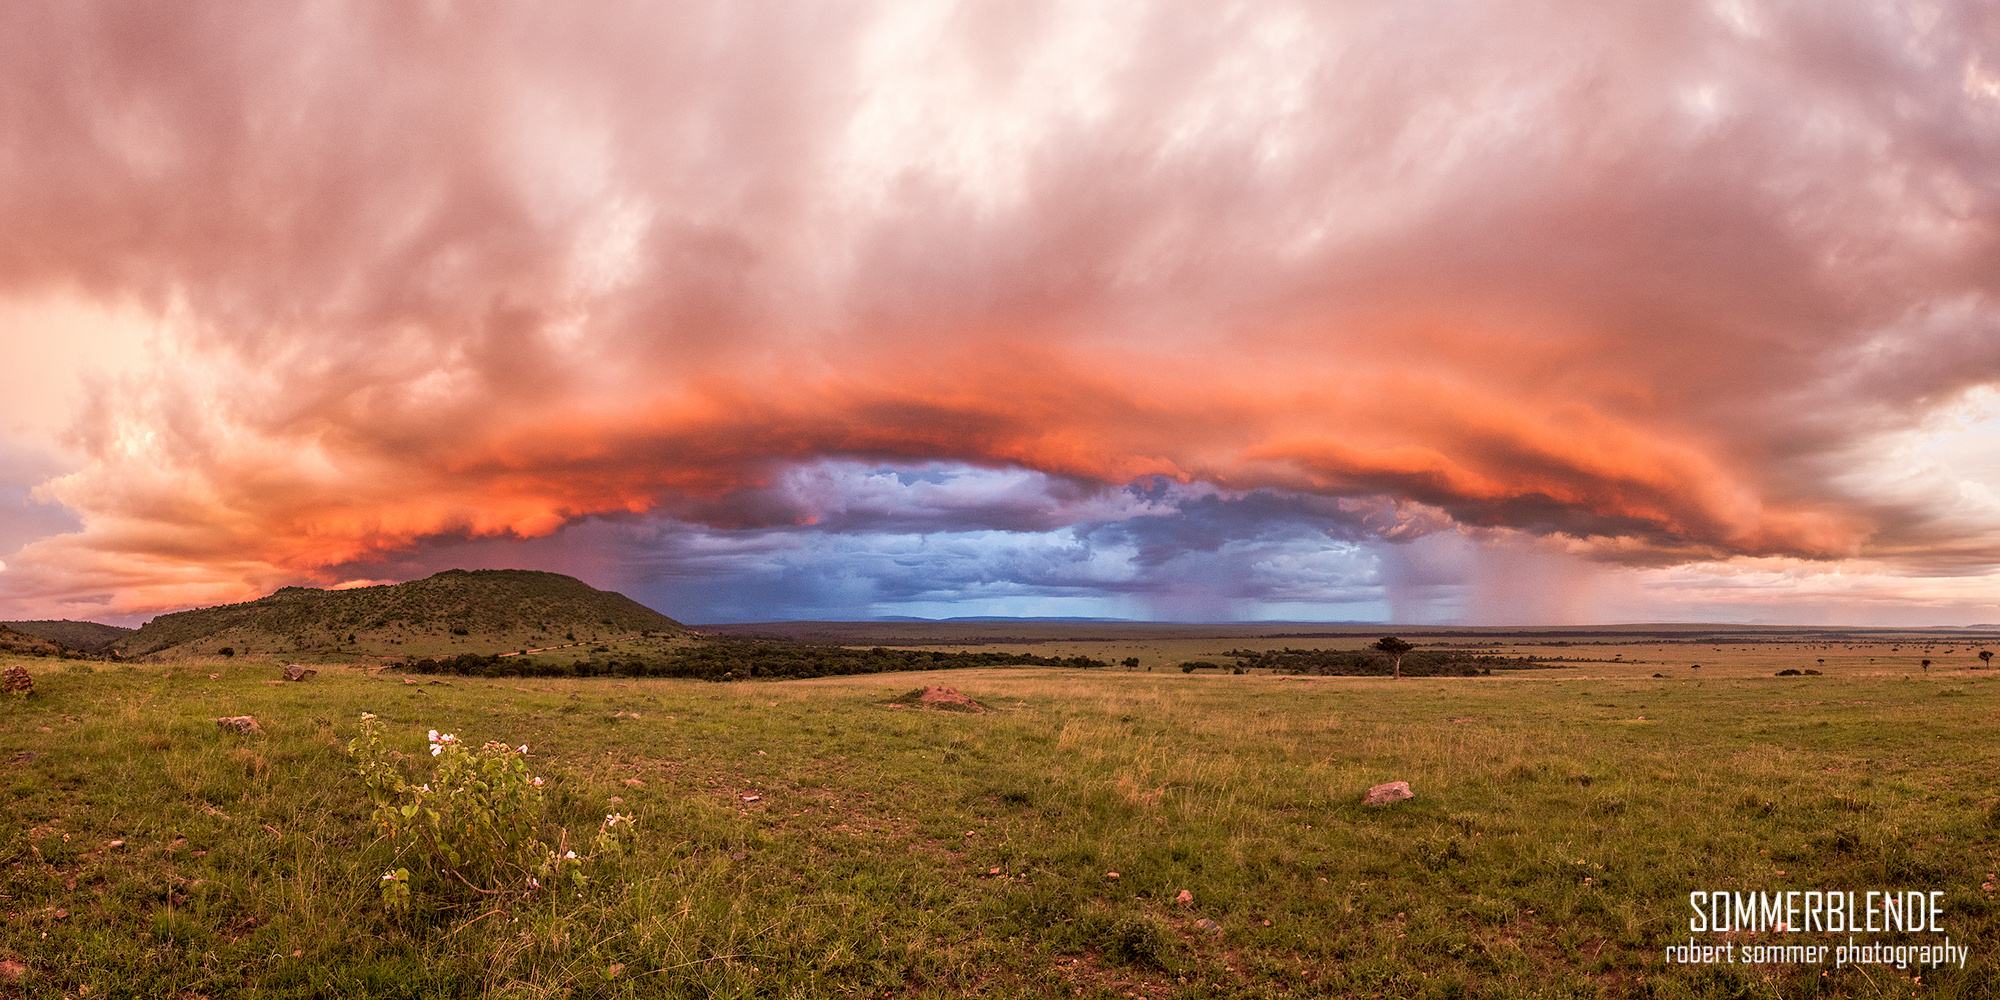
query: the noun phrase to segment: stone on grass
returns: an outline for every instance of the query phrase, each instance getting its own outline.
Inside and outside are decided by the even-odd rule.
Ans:
[[[1374,807],[1383,807],[1402,800],[1415,797],[1407,781],[1396,781],[1375,786],[1369,789],[1363,799],[1363,805]]]
[[[260,735],[264,732],[252,715],[233,717],[218,717],[213,720],[222,730],[245,734]]]
[[[284,679],[288,681],[302,682],[311,677],[316,675],[317,671],[299,664],[291,664],[284,667]]]
[[[989,707],[953,688],[946,686],[926,686],[889,700],[886,704],[913,708],[978,714],[990,711]]]
[[[1188,890],[1184,889],[1180,890],[1176,898],[1176,903],[1180,906],[1186,908],[1191,908],[1194,903],[1193,894]]]
[[[1221,936],[1224,932],[1222,925],[1212,919],[1204,918],[1195,922],[1196,927],[1214,936]]]
[[[26,696],[32,694],[34,685],[32,677],[24,667],[16,665],[7,668],[4,672],[0,672],[0,692]]]

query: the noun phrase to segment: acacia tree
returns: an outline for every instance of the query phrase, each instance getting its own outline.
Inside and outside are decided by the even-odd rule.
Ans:
[[[1994,655],[1992,651],[1988,650],[1982,650],[1977,654],[1983,663],[1989,666]]]
[[[1400,663],[1403,656],[1414,648],[1412,644],[1393,636],[1381,638],[1371,647],[1393,657],[1393,674],[1396,679],[1400,679]]]

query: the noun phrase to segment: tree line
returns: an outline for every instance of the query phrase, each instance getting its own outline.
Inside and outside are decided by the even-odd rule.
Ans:
[[[1397,675],[1397,656],[1377,649],[1345,650],[1287,648],[1262,651],[1235,649],[1223,654],[1237,660],[1240,667],[1296,675],[1349,676]],[[1532,657],[1507,657],[1490,655],[1468,656],[1458,651],[1405,650],[1400,655],[1400,676],[1489,676],[1493,670],[1545,669],[1545,664]]]
[[[656,654],[595,655],[580,661],[539,660],[531,655],[510,656],[469,654],[446,657],[413,658],[391,668],[418,674],[494,677],[666,677],[724,681],[797,678],[1014,665],[1078,668],[1104,668],[1107,662],[1087,657],[1047,657],[1031,654],[988,652],[949,652],[883,648],[859,649],[755,640],[712,640]]]

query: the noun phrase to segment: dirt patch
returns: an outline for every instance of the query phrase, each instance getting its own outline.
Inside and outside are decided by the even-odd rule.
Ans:
[[[948,686],[927,686],[888,700],[885,704],[903,707],[976,714],[994,711],[990,707]]]

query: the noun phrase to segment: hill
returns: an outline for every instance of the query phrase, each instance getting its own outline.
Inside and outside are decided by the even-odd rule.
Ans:
[[[45,656],[62,655],[62,645],[42,637],[20,631],[0,623],[0,654],[7,654],[29,656]]]
[[[487,654],[605,640],[643,633],[685,634],[688,630],[678,622],[617,593],[599,590],[566,575],[524,570],[449,570],[418,581],[338,591],[291,587],[252,602],[161,615],[117,642],[113,648],[124,656],[268,655],[308,662],[375,657]]]
[[[48,640],[73,649],[89,652],[101,652],[109,649],[119,640],[133,633],[133,629],[87,621],[56,620],[2,622],[1,625],[18,632]]]

